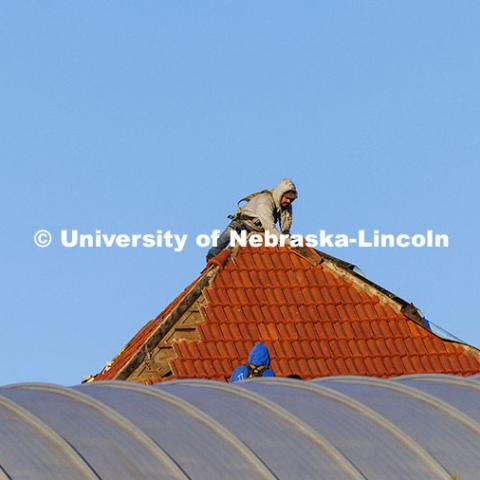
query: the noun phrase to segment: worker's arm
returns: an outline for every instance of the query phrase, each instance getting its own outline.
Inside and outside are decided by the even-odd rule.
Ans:
[[[290,230],[291,228],[293,215],[292,212],[292,207],[290,204],[288,207],[283,210],[281,214],[280,221],[281,232],[285,234],[290,234]]]
[[[263,201],[258,203],[256,210],[256,215],[261,222],[263,229],[264,227],[265,232],[269,232],[273,235],[279,236],[281,234],[275,226],[275,221],[273,213],[275,206],[273,201],[269,196]]]

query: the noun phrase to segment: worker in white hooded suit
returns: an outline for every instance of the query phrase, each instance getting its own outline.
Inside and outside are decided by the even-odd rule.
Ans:
[[[229,244],[230,240],[230,232],[233,230],[240,233],[243,229],[249,232],[268,232],[273,235],[289,234],[292,223],[292,202],[297,198],[298,194],[295,184],[289,178],[285,178],[280,181],[276,187],[271,190],[265,190],[250,195],[239,202],[246,201],[247,203],[243,206],[238,208],[234,216],[228,216],[233,219],[220,236],[216,246],[212,247],[207,254],[207,261],[211,258],[215,256]],[[279,228],[275,227],[278,222]]]

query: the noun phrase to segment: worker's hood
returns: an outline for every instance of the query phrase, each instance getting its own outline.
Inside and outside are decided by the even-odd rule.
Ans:
[[[283,178],[273,190],[272,188],[272,194],[276,205],[280,208],[280,200],[283,195],[288,191],[293,191],[297,195],[298,195],[296,187],[294,182],[287,178]]]
[[[249,364],[252,364],[256,366],[263,366],[263,365],[268,367],[270,364],[270,358],[268,350],[266,346],[262,343],[259,343],[254,346],[249,355],[248,360]]]

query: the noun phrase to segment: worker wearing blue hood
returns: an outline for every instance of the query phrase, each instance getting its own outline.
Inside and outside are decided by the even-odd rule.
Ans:
[[[257,343],[252,349],[248,358],[248,365],[243,365],[236,368],[233,372],[230,379],[230,383],[256,377],[274,377],[275,373],[270,369],[270,356],[267,347],[262,343]]]
[[[241,232],[243,230],[250,232],[267,232],[273,235],[280,236],[280,234],[289,234],[292,222],[292,203],[298,196],[297,190],[295,185],[289,178],[283,178],[275,188],[254,193],[241,200],[239,204],[243,201],[248,202],[243,206],[238,208],[234,215],[228,215],[232,220],[220,236],[216,246],[212,246],[207,254],[207,261],[211,258],[219,254],[223,249],[229,245],[231,231]],[[278,223],[279,229],[274,226]]]

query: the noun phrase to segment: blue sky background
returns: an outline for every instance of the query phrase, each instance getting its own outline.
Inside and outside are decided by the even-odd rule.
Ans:
[[[11,0],[0,4],[0,95],[1,315],[0,384],[33,380],[75,385],[85,375],[99,371],[147,321],[157,315],[204,267],[204,251],[190,243],[181,254],[165,249],[65,249],[56,244],[44,250],[33,245],[33,234],[40,228],[50,229],[55,236],[62,228],[111,233],[148,233],[160,229],[193,235],[223,228],[239,197],[273,185],[284,175],[294,179],[301,195],[295,205],[294,232],[306,234],[320,229],[351,234],[360,228],[395,233],[416,233],[430,229],[451,235],[449,249],[332,249],[330,253],[360,266],[367,277],[421,308],[428,318],[475,346],[480,347],[478,315],[480,252],[479,201],[480,3],[472,1],[334,1],[288,1],[79,2]]]

